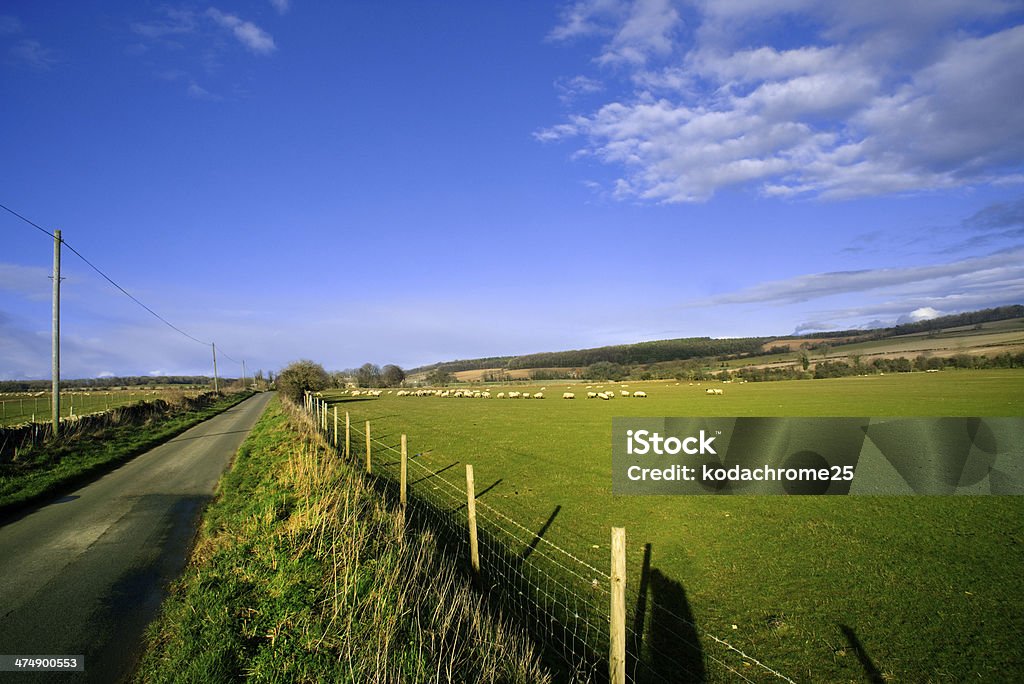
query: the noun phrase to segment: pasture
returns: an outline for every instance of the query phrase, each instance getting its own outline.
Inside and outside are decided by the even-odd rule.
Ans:
[[[161,398],[168,400],[185,395],[192,397],[199,395],[203,390],[185,390],[178,388],[138,389],[82,390],[65,390],[61,392],[61,417],[68,417],[72,415],[79,416],[105,411],[115,407],[129,405],[141,401]],[[0,426],[32,422],[49,422],[52,416],[51,392],[0,393]]]
[[[1020,603],[1024,596],[1024,499],[1017,497],[882,497],[611,497],[611,428],[613,416],[1019,416],[1024,414],[1024,371],[1007,370],[901,374],[806,381],[690,385],[673,381],[612,383],[538,382],[528,386],[532,393],[544,389],[545,400],[496,399],[496,393],[525,387],[490,386],[490,400],[384,395],[371,399],[324,393],[358,424],[371,419],[376,437],[393,444],[406,432],[414,459],[461,487],[462,463],[474,464],[478,498],[597,567],[607,567],[610,526],[626,527],[630,582],[636,583],[648,544],[650,568],[672,584],[674,611],[797,681],[1001,681],[1022,676],[1024,664],[1019,645],[1024,629]],[[615,389],[614,400],[586,399],[586,392]],[[712,681],[730,680],[709,661],[707,676]],[[618,397],[621,390],[647,392],[647,399]],[[725,389],[722,396],[705,395],[708,386]],[[575,392],[576,400],[561,399],[564,391]]]

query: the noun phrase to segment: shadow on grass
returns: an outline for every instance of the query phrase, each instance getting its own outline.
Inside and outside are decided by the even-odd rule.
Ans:
[[[523,561],[527,560],[534,551],[542,538],[549,528],[558,514],[561,512],[561,505],[556,505],[553,511],[547,520],[542,526],[523,553],[522,556]]]
[[[410,487],[417,484],[431,479],[437,477],[442,473],[460,464],[459,460],[452,463],[430,474],[409,482]]]
[[[882,673],[873,662],[856,635],[855,631],[851,628],[845,625],[840,624],[839,626],[850,646],[854,651],[865,673],[867,680],[871,684],[885,684],[886,681]]]
[[[692,610],[682,585],[651,566],[652,549],[649,543],[644,545],[644,554],[630,637],[627,641],[626,667],[634,682],[707,682],[707,674],[704,663],[704,656]]]

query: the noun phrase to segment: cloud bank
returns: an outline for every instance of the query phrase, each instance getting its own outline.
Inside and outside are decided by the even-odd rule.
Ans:
[[[558,42],[599,41],[594,66],[605,76],[625,78],[629,84],[623,95],[534,134],[541,141],[571,140],[583,145],[578,151],[622,171],[613,188],[615,196],[659,202],[700,202],[726,187],[750,185],[766,196],[836,198],[936,190],[981,184],[1024,182],[1024,121],[1013,102],[1024,89],[1024,70],[1007,67],[1024,62],[1024,30],[1018,5],[994,1],[820,3],[798,0],[775,2],[744,0],[677,5],[667,0],[582,0],[567,7],[548,39]]]

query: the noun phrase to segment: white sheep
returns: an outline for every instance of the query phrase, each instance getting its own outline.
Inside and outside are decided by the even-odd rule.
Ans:
[[[629,397],[631,392],[623,390],[619,392],[622,397]]]
[[[587,398],[589,399],[598,397],[598,393],[594,392],[590,391],[592,392],[587,392]]]
[[[538,392],[533,395],[534,400],[535,399],[543,399],[544,397],[543,393],[542,392]]]
[[[504,392],[500,392],[497,394],[497,398],[500,399],[504,399],[506,396]]]
[[[711,395],[724,395],[723,389],[713,388],[706,389],[706,394]]]
[[[647,394],[643,391],[636,391],[633,393],[633,397],[638,398],[646,398]]]
[[[563,399],[575,399],[575,394],[571,392],[564,392],[562,396]]]
[[[598,394],[599,397],[604,400],[610,400],[612,396],[604,392]]]

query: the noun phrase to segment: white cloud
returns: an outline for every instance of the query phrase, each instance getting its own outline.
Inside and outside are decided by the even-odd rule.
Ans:
[[[189,83],[185,93],[191,98],[194,99],[212,101],[220,101],[222,98],[210,92],[193,81]]]
[[[981,298],[984,302],[996,298],[1013,300],[1024,298],[1024,249],[1016,248],[978,257],[932,265],[809,274],[783,280],[766,282],[744,289],[689,303],[698,307],[732,304],[792,304],[841,295],[870,293],[917,302],[916,307],[927,307],[952,298]]]
[[[908,314],[898,317],[897,322],[901,324],[908,323],[912,323],[936,318],[942,315],[941,312],[929,306],[916,308]]]
[[[245,21],[232,14],[225,13],[211,6],[206,14],[220,26],[231,31],[236,38],[250,50],[258,54],[269,54],[277,48],[271,35],[251,22]]]
[[[20,64],[39,71],[49,70],[56,64],[57,60],[52,50],[41,45],[38,41],[26,39],[17,42],[9,48],[9,58],[12,63]]]
[[[598,80],[582,75],[573,78],[556,80],[555,85],[559,98],[564,104],[568,105],[575,101],[577,98],[601,92],[604,88],[603,84]]]
[[[548,34],[551,40],[562,41],[597,35],[611,36],[596,59],[599,64],[611,65],[619,63],[637,65],[643,64],[651,55],[666,56],[673,50],[673,36],[680,19],[679,14],[670,0],[580,0],[567,8],[562,14],[562,22]]]
[[[582,139],[584,152],[624,171],[614,184],[617,195],[661,202],[703,202],[724,186],[753,184],[765,195],[833,198],[930,190],[1017,179],[1024,156],[1024,122],[1014,101],[1024,89],[1024,71],[1006,66],[1024,62],[1024,26],[990,26],[1010,5],[1000,2],[813,3],[742,0],[698,4],[700,24],[686,44],[675,39],[681,24],[679,12],[666,2],[578,2],[568,10],[552,36],[560,40],[589,35],[610,36],[595,59],[598,64],[626,69],[634,92],[620,94],[589,113],[576,113],[565,123],[536,132],[538,141]],[[781,47],[771,42],[790,39],[786,28],[792,23],[815,26],[802,45]]]
[[[47,300],[51,296],[52,288],[51,271],[43,267],[28,266],[6,263],[0,263],[0,291],[7,291],[27,298],[33,301]]]
[[[0,35],[7,35],[21,32],[23,30],[23,26],[21,22],[17,17],[10,15],[0,15]]]
[[[143,22],[134,22],[129,26],[134,33],[148,39],[167,39],[171,37],[193,33],[197,28],[195,16],[192,11],[166,7],[162,9],[163,16],[159,19]]]
[[[270,0],[271,5],[282,15],[288,12],[290,5],[290,0]]]

